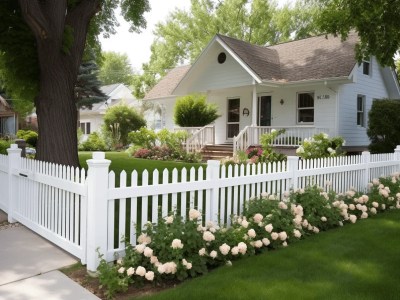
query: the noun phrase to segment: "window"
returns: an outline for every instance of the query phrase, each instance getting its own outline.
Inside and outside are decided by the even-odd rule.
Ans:
[[[90,122],[80,122],[80,127],[83,133],[84,134],[85,134],[89,135],[91,132],[91,128],[90,124],[91,126]]]
[[[362,126],[360,127],[365,127],[365,113],[364,115],[365,107],[365,96],[361,95],[358,95],[357,98],[357,125]]]
[[[365,59],[362,64],[363,66],[362,65],[363,69],[363,74],[366,75],[370,75],[371,72],[370,71],[371,66],[370,61],[370,59]]]
[[[310,92],[306,92],[308,93],[298,93],[297,98],[297,122],[300,123],[313,123],[314,121],[314,93]]]

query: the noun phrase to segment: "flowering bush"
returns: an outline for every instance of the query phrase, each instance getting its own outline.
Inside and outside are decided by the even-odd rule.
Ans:
[[[194,209],[190,209],[185,220],[179,215],[172,213],[164,217],[160,215],[158,224],[148,223],[145,229],[138,238],[136,247],[127,243],[124,258],[111,265],[102,259],[98,269],[100,282],[107,290],[107,297],[112,298],[116,292],[123,291],[131,284],[137,284],[174,279],[182,280],[206,273],[209,267],[224,265],[231,265],[234,260],[259,253],[269,249],[284,247],[309,235],[348,223],[353,223],[387,209],[400,209],[400,174],[395,174],[389,178],[374,179],[369,185],[369,195],[350,190],[338,195],[332,191],[328,192],[317,186],[311,186],[293,191],[285,192],[278,196],[265,193],[246,202],[243,214],[239,216],[232,216],[232,223],[230,227],[221,227],[211,222],[202,223],[202,213]]]
[[[296,152],[301,158],[306,159],[318,158],[329,157],[334,157],[339,156],[344,154],[340,148],[346,144],[343,138],[338,136],[338,137],[329,138],[329,136],[325,133],[315,134],[311,139],[304,139],[304,140],[297,149]]]

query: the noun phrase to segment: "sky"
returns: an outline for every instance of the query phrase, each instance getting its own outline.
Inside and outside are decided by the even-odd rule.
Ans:
[[[129,27],[128,23],[124,21],[122,17],[118,18],[120,26],[117,30],[117,34],[112,36],[108,39],[100,38],[103,51],[112,51],[127,54],[129,58],[133,71],[140,72],[142,64],[149,61],[151,53],[150,47],[154,39],[153,32],[157,23],[165,20],[169,13],[173,11],[177,8],[182,9],[189,10],[190,6],[190,0],[150,0],[151,11],[145,14],[144,16],[147,22],[147,26],[140,34],[128,32]],[[293,2],[293,0],[278,0],[279,6],[287,2]]]

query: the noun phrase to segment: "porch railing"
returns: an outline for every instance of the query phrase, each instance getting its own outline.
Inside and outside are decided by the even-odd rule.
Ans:
[[[189,136],[187,140],[186,141],[186,151],[189,152],[199,152],[205,145],[210,144],[214,144],[215,142],[215,126],[208,125],[203,127],[197,128],[197,130],[193,130],[193,127],[187,128],[180,128],[180,130],[184,130],[188,132]]]
[[[260,136],[267,133],[271,133],[272,130],[276,130],[285,129],[285,132],[276,138],[273,143],[274,146],[291,147],[295,147],[299,146],[304,139],[309,138],[316,134],[321,133],[325,133],[330,134],[330,129],[326,128],[319,128],[311,126],[246,126],[233,140],[234,154],[238,151],[242,151],[246,150],[249,146],[256,145],[260,145]]]

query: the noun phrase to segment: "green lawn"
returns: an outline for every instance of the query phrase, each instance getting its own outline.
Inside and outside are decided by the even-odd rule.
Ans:
[[[222,267],[206,275],[186,282],[177,287],[144,299],[277,299],[353,299],[400,299],[400,210],[386,212],[371,219],[363,220],[351,225],[318,234],[286,248],[234,262],[232,267]]]
[[[193,167],[197,168],[200,166],[207,166],[199,163],[189,163],[169,161],[159,161],[143,159],[130,158],[126,152],[106,152],[106,159],[111,160],[110,171],[112,170],[116,173],[117,187],[118,185],[118,178],[121,171],[126,170],[129,180],[132,171],[135,170],[140,174],[146,169],[150,172],[152,172],[157,168],[160,172],[160,180],[162,177],[162,171],[165,169],[172,171],[175,167],[178,171],[185,167],[189,170],[189,169]],[[86,169],[88,168],[86,161],[92,157],[92,152],[79,152],[79,158],[81,166]],[[171,172],[170,173],[170,180],[171,178]],[[149,175],[149,180],[151,177]]]

